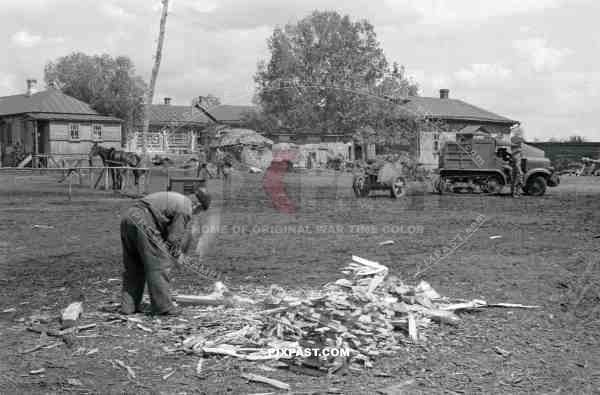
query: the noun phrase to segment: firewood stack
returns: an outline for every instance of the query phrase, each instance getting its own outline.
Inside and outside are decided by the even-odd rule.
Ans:
[[[400,350],[399,342],[404,336],[394,332],[395,328],[409,329],[409,317],[412,311],[418,312],[430,304],[428,297],[417,288],[407,286],[394,277],[384,284],[388,270],[385,266],[354,256],[353,261],[344,272],[353,275],[352,280],[341,279],[324,287],[323,296],[319,298],[299,301],[290,300],[288,305],[283,297],[280,308],[265,313],[267,319],[262,329],[265,338],[274,337],[283,340],[297,341],[300,349],[347,349],[351,352],[348,359],[342,356],[317,357],[313,356],[291,358],[291,362],[330,372],[334,372],[350,363],[371,368],[373,358],[382,355],[390,355]],[[417,325],[424,326],[429,321],[420,317],[415,319]],[[430,296],[435,293],[426,282],[420,287],[428,291]],[[409,308],[408,303],[415,304],[414,308]]]
[[[317,295],[309,297],[290,297],[280,286],[271,286],[262,303],[249,303],[254,301],[231,294],[228,299],[235,299],[231,306],[247,306],[243,310],[247,324],[241,329],[216,336],[193,336],[183,341],[184,347],[204,355],[226,355],[252,361],[275,359],[286,362],[291,369],[299,369],[308,374],[324,374],[372,367],[375,358],[395,354],[405,348],[402,343],[412,343],[425,340],[424,331],[432,321],[443,324],[456,325],[460,320],[454,311],[477,310],[487,307],[516,308],[536,308],[540,307],[506,303],[487,304],[484,300],[458,300],[451,304],[448,298],[442,298],[427,282],[422,281],[416,286],[406,284],[399,278],[392,276],[387,277],[388,267],[353,255],[352,262],[342,272],[353,277],[325,285]],[[306,351],[292,355],[273,355],[268,349],[284,349],[296,351],[310,349],[310,356]],[[199,299],[203,305],[208,296],[188,297]],[[249,312],[250,306],[261,307],[261,311]],[[336,350],[348,350],[348,354],[338,354]],[[312,351],[315,349],[333,351],[325,353]]]

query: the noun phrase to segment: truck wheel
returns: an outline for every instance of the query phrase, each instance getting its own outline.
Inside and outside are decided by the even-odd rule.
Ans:
[[[405,180],[401,177],[396,177],[393,182],[392,186],[391,187],[391,194],[392,198],[399,198],[405,196],[407,192],[407,188]]]
[[[547,182],[545,177],[538,175],[534,175],[529,178],[526,183],[525,191],[528,195],[535,196],[540,196],[544,195],[547,187]]]

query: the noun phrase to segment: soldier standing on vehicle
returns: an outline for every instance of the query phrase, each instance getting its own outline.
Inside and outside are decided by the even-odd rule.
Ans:
[[[510,164],[512,169],[511,176],[511,193],[513,197],[520,197],[523,186],[523,174],[521,166],[522,158],[522,140],[518,137],[514,137],[511,141],[511,155]]]

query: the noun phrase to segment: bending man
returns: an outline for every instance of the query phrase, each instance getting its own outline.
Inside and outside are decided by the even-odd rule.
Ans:
[[[191,199],[176,192],[157,192],[143,198],[127,211],[121,221],[120,228],[124,265],[121,309],[123,314],[130,314],[141,311],[140,306],[142,299],[145,283],[147,283],[151,302],[151,311],[156,314],[178,314],[171,299],[169,274],[172,262],[193,247],[190,222],[193,215],[202,210],[207,210],[211,201],[205,190],[198,190],[195,195],[199,203],[194,205]]]

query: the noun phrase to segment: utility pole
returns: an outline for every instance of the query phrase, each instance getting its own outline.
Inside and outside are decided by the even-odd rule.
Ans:
[[[160,65],[164,40],[166,22],[168,10],[169,0],[162,0],[162,11],[156,53],[149,86],[147,92],[145,101],[143,127],[141,137],[142,152],[146,154],[146,139],[149,129],[150,106],[152,105],[155,87]]]

